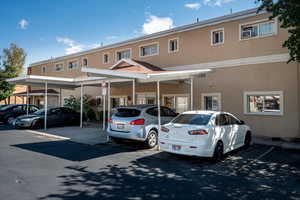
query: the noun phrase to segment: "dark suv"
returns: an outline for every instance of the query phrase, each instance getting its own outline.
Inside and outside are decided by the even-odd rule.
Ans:
[[[12,122],[15,118],[21,115],[23,115],[27,114],[27,105],[28,107],[28,114],[33,113],[39,110],[39,108],[38,107],[34,105],[20,104],[13,104],[15,105],[10,105],[2,106],[0,109],[0,121],[6,123]]]

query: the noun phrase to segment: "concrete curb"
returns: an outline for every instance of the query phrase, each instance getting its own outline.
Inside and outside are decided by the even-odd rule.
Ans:
[[[296,143],[280,141],[274,141],[266,139],[256,138],[254,138],[253,141],[254,144],[259,144],[263,145],[274,146],[279,147],[283,149],[298,150],[300,150],[300,143]]]
[[[70,140],[70,138],[56,135],[46,133],[32,130],[25,130],[25,132],[26,132],[38,135],[43,136],[49,137],[57,139]]]

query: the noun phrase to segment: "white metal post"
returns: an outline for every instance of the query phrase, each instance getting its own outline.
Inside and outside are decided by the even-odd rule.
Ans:
[[[157,98],[158,114],[158,139],[160,134],[161,128],[161,116],[160,101],[160,83],[161,82],[157,81]],[[159,143],[157,146],[157,150],[161,149],[159,147]]]
[[[111,98],[110,100],[111,92],[111,84],[109,80],[108,85],[108,95],[107,93],[108,97],[108,106],[107,104],[108,110],[108,114],[107,118],[110,119],[111,104]]]
[[[80,128],[83,128],[83,84],[81,84],[80,91]]]
[[[190,88],[190,94],[191,92],[190,96],[191,100],[190,98],[190,105],[191,103],[190,107],[192,111],[193,109],[193,78],[190,79],[191,83]]]
[[[62,90],[63,89],[59,88],[59,104],[60,108],[62,105],[62,98],[61,100],[62,96]]]
[[[133,85],[131,86],[133,86],[132,90],[133,88],[132,93],[132,104],[135,105],[135,89],[136,91],[135,84],[135,79],[133,79]]]
[[[29,95],[29,90],[27,85],[27,89],[26,93],[27,91],[26,96],[26,113],[28,116],[29,112],[29,97],[28,99]]]
[[[35,105],[35,96],[33,94],[32,99],[32,105]]]
[[[45,99],[44,106],[45,111],[44,114],[44,130],[48,129],[47,128],[47,116],[48,102],[48,98],[47,94],[48,96],[47,92],[48,88],[48,84],[49,83],[45,82],[45,94],[44,101]]]
[[[103,94],[103,130],[105,130],[106,123],[105,119],[106,115],[105,113],[106,111],[106,96],[107,95]],[[106,87],[106,82],[105,85],[104,87]]]

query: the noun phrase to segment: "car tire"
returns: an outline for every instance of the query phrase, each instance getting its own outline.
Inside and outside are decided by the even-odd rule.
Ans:
[[[244,140],[244,146],[245,148],[249,148],[251,144],[252,139],[251,134],[250,132],[247,132]]]
[[[30,126],[34,129],[41,129],[42,127],[42,123],[40,122],[42,121],[36,120],[32,122],[32,126]]]
[[[212,159],[213,162],[218,162],[222,160],[224,155],[224,146],[222,142],[220,140],[216,145],[214,151]]]
[[[150,132],[149,132],[147,137],[146,144],[148,148],[153,148],[157,145],[158,141],[158,135],[156,131],[154,130],[150,130]]]
[[[12,123],[15,118],[13,117],[8,117],[6,121],[7,124],[12,125]]]

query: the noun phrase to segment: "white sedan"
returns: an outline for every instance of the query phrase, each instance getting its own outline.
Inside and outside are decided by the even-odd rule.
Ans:
[[[159,139],[159,144],[162,150],[170,153],[206,157],[211,157],[216,161],[221,160],[224,154],[240,147],[244,146],[250,146],[251,142],[251,129],[241,120],[240,120],[230,113],[210,111],[188,111],[179,115],[169,123],[162,126],[161,129]]]

